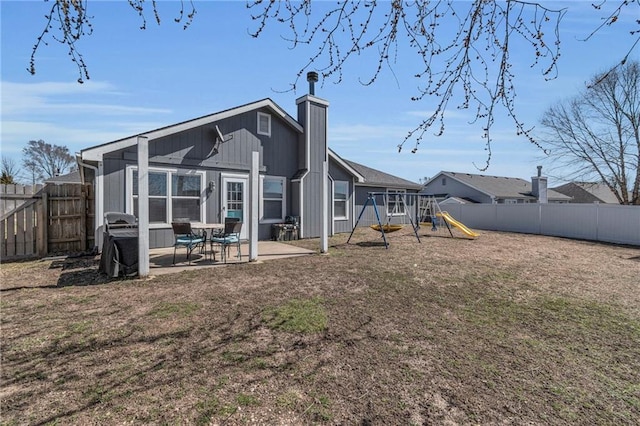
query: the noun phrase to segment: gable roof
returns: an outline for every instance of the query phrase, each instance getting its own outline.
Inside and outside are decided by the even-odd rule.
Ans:
[[[364,177],[364,182],[356,183],[356,185],[363,186],[369,186],[406,189],[421,190],[422,185],[372,168],[363,165],[349,160],[344,160],[347,164]]]
[[[429,180],[425,186],[428,186],[430,182],[434,181],[442,176],[446,176],[494,198],[506,199],[513,198],[537,199],[532,193],[531,182],[519,178],[496,176],[442,171],[433,178]],[[547,193],[548,200],[556,200],[569,201],[571,198],[548,188]]]
[[[614,193],[606,185],[598,183],[580,182],[571,182],[552,189],[572,198],[572,202],[577,203],[588,203],[599,202],[603,203],[620,204]]]
[[[64,184],[68,183],[75,184],[80,184],[82,183],[80,174],[81,173],[77,170],[65,174],[52,177],[46,179],[43,183],[60,184]]]
[[[439,201],[439,204],[474,204],[475,202],[471,200],[462,197],[458,197],[453,196],[449,197],[448,197],[442,201]]]
[[[80,151],[82,161],[101,161],[103,154],[136,145],[138,137],[142,136],[147,137],[150,141],[173,134],[225,119],[237,115],[262,108],[268,108],[290,126],[300,133],[303,133],[303,127],[292,117],[288,113],[269,98],[266,98],[261,100],[193,119],[160,128],[89,148]]]
[[[365,180],[364,176],[351,166],[347,161],[343,159],[337,154],[329,148],[328,153],[329,158],[333,160],[350,173],[355,177],[358,183],[363,183]]]

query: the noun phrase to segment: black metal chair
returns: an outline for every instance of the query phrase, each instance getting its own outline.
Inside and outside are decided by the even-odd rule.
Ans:
[[[240,222],[240,218],[230,217],[225,217],[224,223],[227,224],[227,223],[236,222]]]
[[[237,248],[237,258],[241,260],[241,250],[240,235],[242,227],[242,222],[233,218],[226,218],[231,220],[225,220],[224,233],[217,235],[212,235],[210,240],[211,244],[211,250],[214,255],[214,261],[215,259],[214,244],[220,245],[221,256],[224,264],[226,263],[228,256],[228,252],[231,246],[235,245]]]
[[[199,247],[206,250],[206,236],[198,235],[194,233],[189,222],[172,222],[172,226],[175,239],[174,246],[173,265],[175,265],[175,257],[177,248],[181,246],[187,248],[187,259],[190,266],[191,253],[194,249]]]

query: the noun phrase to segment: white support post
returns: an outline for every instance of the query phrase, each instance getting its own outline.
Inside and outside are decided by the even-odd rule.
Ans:
[[[140,135],[137,139],[138,155],[138,273],[139,277],[147,277],[149,274],[149,181],[148,168],[149,159],[148,138]]]
[[[250,215],[249,224],[249,261],[252,262],[256,261],[258,257],[258,235],[259,213],[259,152],[255,150],[252,154],[252,160],[250,174],[249,193],[250,191],[249,208]]]
[[[321,242],[320,253],[328,253],[328,219],[329,221],[328,212],[328,162],[325,160],[322,165],[322,178],[321,189],[322,195],[321,234]]]
[[[95,223],[95,240],[98,251],[101,252],[103,245],[103,235],[105,230],[104,217],[104,198],[105,196],[103,187],[104,177],[104,170],[103,161],[99,160],[96,172],[94,194],[95,199],[94,203],[95,213],[94,217]]]

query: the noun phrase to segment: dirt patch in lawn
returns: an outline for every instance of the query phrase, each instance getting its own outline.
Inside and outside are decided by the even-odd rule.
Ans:
[[[230,424],[587,424],[634,424],[640,416],[640,251],[636,248],[539,236],[484,232],[475,241],[422,232],[421,242],[404,230],[389,235],[389,250],[380,244],[380,235],[368,229],[357,231],[349,245],[344,234],[331,239],[329,254],[182,272],[139,280],[108,280],[97,272],[99,258],[92,257],[2,264],[0,270],[2,349],[1,421],[5,424],[116,424],[125,423]],[[303,240],[294,243],[316,249],[319,241]]]

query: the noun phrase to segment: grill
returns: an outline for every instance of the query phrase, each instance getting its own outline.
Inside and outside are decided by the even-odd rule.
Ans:
[[[299,218],[296,216],[286,216],[284,223],[272,224],[272,240],[277,241],[284,241],[297,240],[299,237],[298,228]]]

